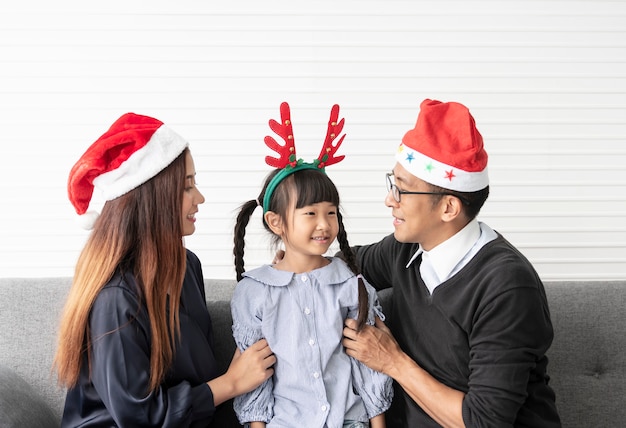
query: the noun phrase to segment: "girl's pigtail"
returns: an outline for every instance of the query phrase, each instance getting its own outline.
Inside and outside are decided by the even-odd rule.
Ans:
[[[348,242],[347,235],[343,223],[342,216],[338,211],[337,215],[338,217],[339,229],[337,239],[340,245],[340,249],[343,254],[343,258],[348,266],[354,274],[358,275],[358,307],[357,330],[360,330],[365,324],[368,318],[369,304],[368,294],[363,280],[360,274],[360,270],[356,261],[356,257]]]
[[[257,200],[250,200],[242,205],[236,220],[234,231],[234,247],[233,251],[236,274],[237,281],[239,281],[243,278],[242,274],[245,272],[244,265],[245,230],[252,214],[258,205]]]

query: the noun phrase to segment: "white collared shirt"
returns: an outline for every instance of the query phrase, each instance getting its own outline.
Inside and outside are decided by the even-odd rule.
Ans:
[[[420,274],[431,294],[437,286],[444,282],[463,268],[478,252],[483,246],[497,237],[497,234],[490,227],[474,218],[462,229],[447,240],[438,245],[429,251],[424,251],[421,244],[418,250],[406,265],[407,269],[417,257],[422,253],[422,261],[420,267]]]

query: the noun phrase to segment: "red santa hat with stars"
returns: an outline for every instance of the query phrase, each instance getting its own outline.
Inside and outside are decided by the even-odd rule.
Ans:
[[[187,141],[167,127],[160,121],[151,117],[130,113],[126,113],[113,123],[109,130],[94,142],[80,158],[70,171],[68,182],[68,195],[70,200],[86,229],[91,229],[98,215],[96,211],[88,211],[95,188],[100,191],[104,200],[108,201],[119,197],[134,189],[155,176],[179,156],[188,145]]]
[[[443,102],[427,99],[421,103],[415,128],[405,134],[396,154],[396,160],[413,175],[431,184],[447,189],[462,192],[472,192],[480,190],[489,185],[487,166],[488,155],[484,149],[482,137],[476,127],[474,119],[467,108],[462,104],[454,102]]]

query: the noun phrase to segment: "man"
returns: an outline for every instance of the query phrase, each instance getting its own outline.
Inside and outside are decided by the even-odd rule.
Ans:
[[[392,209],[394,233],[377,243],[356,248],[359,263],[367,280],[379,289],[394,287],[387,329],[382,320],[357,332],[353,319],[346,321],[344,344],[347,354],[392,377],[396,388],[394,403],[388,417],[389,427],[560,427],[553,391],[548,385],[546,352],[554,337],[544,288],[535,270],[524,256],[500,235],[476,218],[489,193],[487,158],[482,138],[468,109],[459,103],[428,100],[422,102],[415,128],[406,133],[396,155],[397,162],[387,178],[388,193],[384,203]]]

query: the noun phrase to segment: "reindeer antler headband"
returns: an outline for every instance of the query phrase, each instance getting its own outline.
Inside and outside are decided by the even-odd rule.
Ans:
[[[307,169],[320,169],[324,171],[325,167],[340,162],[345,156],[334,156],[346,135],[344,134],[334,145],[333,142],[343,129],[344,119],[338,121],[339,111],[339,106],[335,104],[331,110],[326,136],[319,156],[311,163],[307,163],[296,157],[295,143],[290,115],[290,109],[288,103],[284,102],[280,105],[281,124],[273,119],[269,119],[269,127],[286,142],[282,146],[272,136],[266,136],[264,140],[266,145],[278,154],[278,158],[266,156],[265,160],[268,165],[281,169],[272,179],[268,185],[263,200],[263,209],[264,213],[268,211],[271,197],[279,183],[287,177],[297,171]]]

